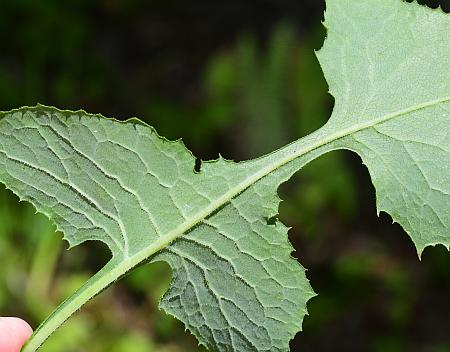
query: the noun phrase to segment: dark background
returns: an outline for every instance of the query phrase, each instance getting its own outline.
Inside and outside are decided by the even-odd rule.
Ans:
[[[0,111],[40,103],[66,109],[82,109],[121,119],[137,116],[154,126],[160,134],[170,139],[182,138],[197,157],[204,159],[216,158],[219,152],[228,159],[239,160],[260,156],[321,126],[329,116],[333,103],[313,51],[321,46],[326,33],[320,24],[325,3],[317,0],[202,1],[162,0],[33,1],[27,0],[0,0]],[[307,269],[313,287],[319,296],[310,301],[303,331],[292,342],[292,351],[450,351],[450,255],[444,247],[426,248],[420,263],[411,239],[386,215],[376,216],[374,190],[366,170],[358,157],[350,153],[338,152],[314,161],[280,189],[283,200],[279,215],[286,225],[294,227],[289,234],[296,250],[294,254]],[[2,188],[0,192],[0,314],[23,316],[35,327],[52,309],[106,262],[108,251],[100,244],[88,244],[67,252],[66,245],[48,222]],[[157,309],[157,302],[170,280],[170,270],[163,264],[142,267],[90,303],[51,338],[41,351],[96,351],[165,352],[200,351],[193,337],[184,332],[183,326]],[[441,4],[444,10],[450,11],[450,1],[427,1],[431,8]]]

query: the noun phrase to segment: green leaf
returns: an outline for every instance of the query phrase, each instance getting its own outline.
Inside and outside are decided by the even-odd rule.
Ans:
[[[236,163],[221,159],[204,163],[199,173],[194,172],[195,159],[180,142],[170,142],[158,136],[153,129],[135,119],[123,123],[81,111],[73,112],[40,106],[3,113],[0,122],[0,181],[53,220],[72,247],[90,239],[106,242],[112,253],[111,261],[53,313],[38,329],[24,351],[35,351],[51,333],[87,301],[138,265],[151,261],[167,261],[173,269],[173,281],[160,304],[165,310],[182,320],[204,345],[215,351],[288,351],[289,341],[301,327],[308,299],[314,295],[305,276],[305,271],[291,256],[292,248],[287,239],[287,228],[276,220],[279,202],[277,187],[310,161],[329,151],[344,148],[357,151],[368,166],[377,190],[378,209],[387,211],[411,234],[420,252],[426,245],[438,243],[449,245],[450,141],[449,135],[450,109],[450,36],[450,18],[443,13],[396,0],[328,0],[325,25],[328,29],[328,39],[318,56],[337,102],[331,119],[323,128],[273,153],[252,161]]]
[[[302,318],[306,312],[306,301],[314,295],[305,277],[304,270],[290,255],[292,248],[287,239],[287,229],[282,223],[269,224],[268,220],[276,215],[279,201],[275,189],[297,168],[273,169],[272,163],[279,163],[275,155],[254,161],[239,164],[221,159],[204,164],[200,173],[194,173],[195,158],[180,142],[170,142],[160,137],[149,127],[135,120],[125,123],[82,112],[71,112],[40,106],[33,108],[24,108],[5,114],[0,121],[0,179],[23,200],[28,201],[55,222],[72,247],[90,239],[106,242],[112,253],[111,261],[53,314],[37,331],[25,351],[35,350],[53,330],[89,299],[142,262],[164,260],[173,268],[173,280],[161,303],[165,310],[185,322],[186,326],[210,349],[221,351],[235,350],[244,351],[287,350],[289,341],[301,327]]]
[[[450,17],[439,9],[433,10],[425,7],[396,0],[328,0],[325,25],[328,29],[328,38],[318,56],[336,103],[334,110],[327,127],[330,131],[345,131],[341,140],[335,142],[336,146],[356,151],[368,167],[377,192],[377,202],[378,212],[385,211],[411,235],[420,255],[427,245],[443,244],[450,247],[450,71]]]

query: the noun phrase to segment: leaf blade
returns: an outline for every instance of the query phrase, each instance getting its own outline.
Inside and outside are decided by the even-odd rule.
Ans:
[[[110,247],[113,257],[107,268],[84,286],[55,313],[37,334],[44,331],[33,343],[38,346],[45,338],[44,334],[50,333],[83,304],[143,261],[166,259],[175,269],[174,287],[180,277],[180,269],[173,258],[175,254],[194,269],[203,268],[203,277],[197,276],[191,283],[194,288],[204,290],[208,282],[209,297],[215,297],[215,309],[203,310],[204,320],[213,326],[215,321],[222,321],[221,336],[201,329],[179,313],[195,309],[195,300],[185,300],[178,310],[166,303],[163,307],[182,318],[199,339],[211,349],[221,351],[236,349],[260,351],[274,349],[287,352],[289,341],[301,327],[302,318],[306,312],[306,301],[314,295],[307,281],[304,269],[290,255],[292,248],[287,241],[287,229],[281,224],[269,225],[266,219],[276,215],[279,199],[276,194],[277,187],[295,171],[295,166],[272,174],[265,158],[250,162],[238,164],[221,159],[203,165],[201,173],[194,173],[194,158],[181,143],[167,143],[146,126],[122,123],[81,112],[63,112],[56,109],[39,106],[8,113],[0,121],[0,156],[0,171],[2,182],[51,218],[65,234],[72,246],[88,240],[101,240]],[[142,174],[150,174],[151,179],[161,192],[157,192]],[[177,169],[161,176],[168,168],[165,162],[175,164]],[[144,160],[149,156],[159,158],[153,169],[147,167],[154,159]],[[227,230],[230,220],[237,227]],[[161,171],[157,177],[153,174],[158,167]],[[231,208],[234,214],[222,215]],[[214,320],[221,311],[222,320]],[[272,163],[280,161],[273,154]],[[228,258],[221,251],[229,250]],[[223,263],[214,268],[213,263]]]
[[[335,108],[328,124],[331,130],[341,129],[347,126],[358,124],[365,127],[354,131],[335,143],[337,147],[349,149],[358,153],[368,167],[377,193],[377,210],[389,213],[395,222],[399,222],[413,240],[419,254],[429,245],[441,244],[450,247],[449,227],[450,217],[448,209],[450,189],[449,157],[450,139],[447,131],[450,124],[450,43],[447,34],[450,30],[450,17],[440,10],[432,10],[414,3],[410,4],[394,0],[368,0],[356,2],[345,0],[328,0],[325,24],[328,30],[328,37],[318,56],[336,103]]]

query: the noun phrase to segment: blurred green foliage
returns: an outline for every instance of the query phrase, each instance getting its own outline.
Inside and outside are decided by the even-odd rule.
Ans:
[[[219,152],[227,158],[238,160],[259,156],[312,131],[327,121],[333,102],[313,51],[320,47],[325,32],[319,25],[321,8],[316,1],[294,5],[305,11],[301,16],[314,19],[314,26],[300,27],[291,17],[275,25],[251,19],[261,25],[233,27],[234,15],[255,13],[268,21],[271,15],[269,5],[224,3],[216,10],[209,2],[192,4],[196,10],[203,9],[214,19],[221,18],[218,13],[226,8],[232,16],[221,19],[236,34],[214,46],[208,42],[205,29],[216,30],[219,25],[199,11],[199,16],[187,15],[185,27],[179,24],[184,3],[132,0],[62,2],[58,1],[3,0],[0,11],[0,110],[6,110],[39,102],[64,108],[83,109],[121,118],[139,116],[157,128],[160,134],[172,139],[184,137],[187,145],[200,159],[216,158]],[[357,158],[345,153],[333,153],[313,162],[279,190],[284,201],[280,211],[280,219],[293,228],[289,234],[301,262],[309,269],[308,276],[319,296],[309,303],[310,316],[305,320],[304,331],[293,342],[292,351],[450,351],[450,307],[447,302],[450,291],[450,255],[441,247],[426,250],[419,264],[412,244],[398,226],[392,226],[388,217],[376,218],[374,193],[366,171]],[[66,245],[47,220],[2,188],[0,192],[0,314],[22,316],[36,326],[66,297],[108,260],[108,250],[100,244],[92,242],[65,252]],[[143,266],[97,298],[64,325],[48,342],[41,351],[92,352],[112,351],[149,352],[203,351],[180,323],[157,309],[157,302],[170,281],[170,269],[162,263]],[[280,6],[291,10],[293,2],[285,1]],[[173,25],[176,33],[168,33]]]

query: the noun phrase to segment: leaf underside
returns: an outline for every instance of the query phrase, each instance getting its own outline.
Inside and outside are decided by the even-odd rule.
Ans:
[[[193,173],[195,159],[180,142],[169,142],[159,137],[150,127],[134,122],[123,123],[82,112],[64,112],[42,106],[34,108],[27,108],[6,114],[0,122],[0,179],[23,200],[33,203],[38,210],[51,218],[65,235],[65,239],[73,246],[87,240],[100,240],[108,245],[116,262],[126,261],[147,247],[183,226],[189,229],[177,234],[178,238],[149,259],[167,261],[174,270],[174,278],[160,305],[167,311],[181,319],[200,341],[213,350],[262,351],[286,350],[288,342],[301,327],[301,318],[306,313],[306,302],[313,294],[301,266],[290,255],[292,248],[287,239],[287,228],[280,222],[269,226],[266,219],[275,215],[279,200],[276,194],[277,180],[261,180],[228,201],[219,201],[224,193],[256,172],[252,163],[239,164],[222,160],[204,164],[201,173]],[[213,211],[199,221],[194,219],[215,201]]]
[[[365,128],[338,141],[339,146],[356,151],[368,167],[376,189],[378,210],[387,212],[399,223],[412,238],[420,255],[426,246],[440,244],[450,246],[450,71],[450,17],[439,9],[433,10],[415,3],[411,4],[396,0],[369,0],[363,1],[341,0],[328,0],[325,24],[328,29],[328,38],[318,56],[336,103],[333,114],[328,123],[329,127],[334,130],[349,128],[356,125],[365,125]]]
[[[195,159],[180,141],[170,142],[161,137],[150,127],[136,120],[121,122],[81,111],[73,112],[42,106],[23,108],[2,114],[0,122],[0,181],[23,200],[28,201],[55,223],[71,247],[89,240],[103,241],[111,249],[113,268],[144,261],[167,261],[173,269],[173,279],[161,302],[161,307],[184,322],[201,343],[213,351],[289,351],[289,342],[300,329],[308,300],[315,295],[305,276],[305,271],[291,255],[292,249],[287,237],[287,228],[280,222],[269,222],[278,212],[277,188],[304,165],[327,151],[344,148],[357,152],[368,167],[377,193],[378,211],[387,211],[411,236],[420,254],[426,246],[440,243],[449,246],[450,205],[450,18],[442,12],[395,0],[328,0],[325,22],[329,34],[318,56],[336,103],[332,117],[322,129],[271,154],[252,161],[237,163],[222,159],[203,163],[200,172],[194,172]]]

